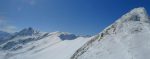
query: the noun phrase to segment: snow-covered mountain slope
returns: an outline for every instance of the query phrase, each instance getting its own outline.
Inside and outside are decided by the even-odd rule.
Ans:
[[[19,32],[17,32],[13,34],[8,38],[7,37],[7,41],[6,41],[1,44],[0,45],[0,59],[35,59],[33,58],[40,59],[59,59],[59,58],[63,59],[67,59],[67,58],[69,59],[73,53],[87,41],[90,39],[86,37],[81,37],[73,34],[62,32],[51,32],[53,33],[42,32],[35,30],[32,28],[27,28],[25,29],[24,29]]]
[[[7,40],[11,35],[12,34],[2,31],[0,31],[0,44],[4,43],[6,40],[7,42]]]
[[[142,7],[138,8],[136,8],[132,10],[128,13],[124,15],[118,20],[114,23],[108,27],[103,31],[99,34],[97,35],[85,44],[79,49],[74,54],[71,58],[72,59],[150,59],[150,20],[144,8]]]
[[[89,40],[89,38],[85,38],[81,37],[79,38],[78,38],[74,40],[66,40],[56,43],[52,45],[45,46],[43,47],[44,42],[42,45],[41,43],[42,47],[39,48],[41,49],[37,49],[29,51],[25,53],[18,53],[20,54],[16,53],[14,53],[18,55],[12,56],[15,54],[11,53],[12,54],[8,53],[5,55],[8,55],[3,58],[14,59],[70,59],[70,58],[78,48],[79,48]],[[10,58],[8,57],[11,56]]]
[[[0,31],[0,39],[2,39],[6,36],[12,35],[6,32]]]

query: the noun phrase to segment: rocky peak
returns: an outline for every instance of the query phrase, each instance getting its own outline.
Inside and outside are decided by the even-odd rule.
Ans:
[[[31,27],[27,28],[26,28],[17,33],[19,35],[29,35],[38,34],[40,32],[36,30]]]
[[[65,40],[72,40],[77,38],[78,36],[77,35],[66,32],[62,32],[56,31],[58,32],[53,32],[49,34],[54,35],[55,35],[59,37],[60,39]]]

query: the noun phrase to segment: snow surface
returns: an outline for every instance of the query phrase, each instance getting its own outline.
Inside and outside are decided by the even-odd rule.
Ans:
[[[77,36],[73,34],[62,32],[54,32],[50,33],[44,32],[40,32],[36,30],[35,30],[32,28],[26,28],[19,32],[15,33],[9,38],[8,37],[8,41],[7,41],[2,44],[0,44],[0,59],[69,59],[78,48],[79,48],[89,40],[91,39],[89,37],[85,37]]]
[[[96,37],[94,38],[85,44],[79,49],[74,54],[71,58],[72,59],[150,59],[150,28],[150,24],[147,13],[143,7],[139,7],[141,8],[136,8],[131,11],[128,13],[124,15],[118,20],[113,24],[108,27],[98,35],[94,36]]]
[[[34,50],[29,52],[17,55],[10,58],[11,59],[69,59],[77,49],[83,45],[88,39],[87,39],[80,37],[80,38],[73,40],[69,41],[71,40],[66,40],[53,45],[51,45],[48,47],[47,47],[44,49],[40,51],[34,51]]]

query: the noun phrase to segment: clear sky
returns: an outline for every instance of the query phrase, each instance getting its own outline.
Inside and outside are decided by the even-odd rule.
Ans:
[[[96,34],[103,30],[106,27],[112,23],[124,14],[130,10],[134,8],[141,7],[145,7],[149,13],[150,11],[150,0],[0,0],[0,24],[1,30],[9,31],[20,30],[27,27],[32,27],[39,30],[49,32],[57,31],[68,32],[72,33],[77,34],[91,35]]]

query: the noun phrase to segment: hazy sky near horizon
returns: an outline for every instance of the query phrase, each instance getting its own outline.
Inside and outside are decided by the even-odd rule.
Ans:
[[[68,32],[72,33],[77,34],[91,35],[96,34],[103,30],[106,27],[111,24],[116,20],[122,16],[124,14],[134,8],[141,7],[145,7],[150,15],[150,1],[148,0],[0,0],[0,30],[12,32],[17,30],[17,31],[27,27],[32,27],[39,30],[47,32],[60,31],[64,32]]]

